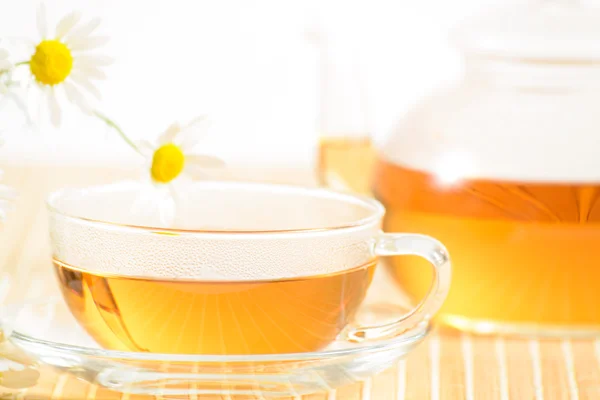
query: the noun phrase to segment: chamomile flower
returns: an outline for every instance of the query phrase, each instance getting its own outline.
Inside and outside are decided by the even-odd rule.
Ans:
[[[208,120],[201,116],[182,128],[177,123],[170,126],[154,143],[147,141],[141,141],[136,146],[140,152],[146,159],[151,180],[157,185],[169,184],[181,176],[186,176],[192,179],[199,179],[207,177],[205,169],[219,168],[224,166],[224,162],[216,157],[194,153],[193,149],[197,144],[200,137],[208,129]]]
[[[5,94],[8,90],[8,89],[4,82],[2,80],[1,74],[2,75],[9,71],[13,68],[13,66],[9,59],[9,52],[4,49],[0,48],[0,94]]]
[[[47,102],[52,123],[56,126],[60,125],[61,119],[61,109],[57,97],[58,91],[62,90],[69,101],[87,113],[91,112],[84,91],[99,98],[100,94],[93,81],[106,78],[101,68],[110,64],[112,60],[104,56],[88,54],[87,52],[101,46],[107,42],[109,38],[92,35],[100,23],[100,19],[95,19],[85,24],[79,24],[82,16],[77,12],[73,12],[65,16],[57,25],[53,35],[48,35],[45,6],[41,5],[38,11],[37,21],[38,29],[41,39],[37,44],[29,62],[30,72],[37,84],[42,90]]]
[[[94,115],[101,119],[110,127],[116,131],[125,142],[145,158],[143,174],[143,179],[127,183],[137,191],[137,195],[129,208],[129,223],[135,225],[149,225],[168,228],[172,226],[177,217],[179,207],[186,199],[186,190],[184,186],[192,181],[211,176],[206,170],[223,167],[225,163],[218,158],[208,155],[198,154],[193,151],[199,140],[201,135],[206,132],[209,124],[207,118],[201,116],[182,128],[176,123],[172,125],[156,139],[152,141],[145,140],[133,142],[116,123],[101,113],[95,111]]]

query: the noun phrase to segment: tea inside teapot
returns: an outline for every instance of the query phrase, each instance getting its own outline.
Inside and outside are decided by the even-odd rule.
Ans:
[[[600,331],[600,311],[596,306],[600,300],[600,254],[595,254],[595,247],[600,241],[600,159],[596,154],[600,144],[600,53],[591,40],[600,40],[600,12],[588,5],[551,1],[522,5],[482,16],[464,25],[458,36],[465,56],[465,77],[455,86],[435,93],[408,112],[378,152],[379,159],[373,185],[375,194],[388,209],[383,229],[429,234],[444,242],[452,257],[454,267],[452,289],[440,316],[443,321],[464,329],[479,330],[481,322],[497,324],[499,331],[521,332],[527,327],[542,332]],[[390,259],[390,270],[401,288],[418,300],[427,290],[432,280],[426,268],[415,268],[416,259]]]

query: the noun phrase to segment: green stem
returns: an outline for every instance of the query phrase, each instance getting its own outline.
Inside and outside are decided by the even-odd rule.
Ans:
[[[127,136],[119,126],[113,121],[104,115],[97,111],[94,111],[94,115],[103,121],[109,126],[114,129],[127,144],[135,150],[138,154],[143,155],[134,143]]]
[[[29,65],[30,62],[28,61],[23,61],[18,63],[17,63],[13,66],[16,67],[24,65]],[[9,72],[11,70],[9,69],[5,70],[0,70],[0,76],[4,74]]]

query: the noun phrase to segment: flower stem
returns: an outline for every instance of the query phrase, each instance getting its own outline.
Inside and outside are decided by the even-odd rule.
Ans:
[[[24,61],[14,64],[14,66],[15,68],[19,66],[25,65],[29,65],[30,62],[28,61]],[[11,71],[10,69],[6,69],[4,70],[0,70],[0,75],[2,75]]]
[[[142,154],[138,148],[116,123],[109,118],[97,111],[93,111],[93,115],[104,121],[107,125],[115,130],[123,140],[139,154]]]

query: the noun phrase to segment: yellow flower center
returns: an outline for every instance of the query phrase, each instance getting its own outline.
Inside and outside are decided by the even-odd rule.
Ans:
[[[182,171],[185,163],[185,156],[179,147],[174,144],[166,144],[157,149],[154,153],[151,168],[151,175],[154,181],[162,183],[168,183],[177,178]]]
[[[46,85],[55,85],[63,82],[68,77],[71,72],[73,64],[73,57],[68,47],[58,40],[44,40],[37,45],[34,55],[30,58],[30,68],[31,72],[37,81]]]

